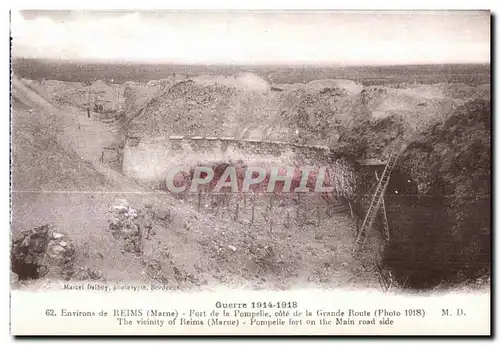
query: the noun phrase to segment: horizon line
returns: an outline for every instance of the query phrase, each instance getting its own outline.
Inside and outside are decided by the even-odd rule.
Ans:
[[[405,62],[397,63],[338,63],[316,62],[306,62],[302,63],[286,62],[281,63],[275,62],[260,62],[256,63],[234,62],[208,62],[204,63],[200,62],[157,61],[137,60],[122,60],[82,59],[56,58],[18,57],[11,56],[11,61],[20,60],[29,60],[44,61],[82,64],[126,64],[130,65],[139,64],[164,65],[183,66],[249,66],[253,67],[266,66],[279,66],[302,67],[328,67],[332,68],[337,67],[373,67],[382,66],[386,67],[395,66],[424,66],[447,65],[491,65],[491,61],[483,62],[473,62],[469,61],[465,62],[443,62],[403,63]]]

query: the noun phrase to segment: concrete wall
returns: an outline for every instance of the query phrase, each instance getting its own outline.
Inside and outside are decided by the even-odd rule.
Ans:
[[[251,140],[237,140],[233,138],[199,137],[185,137],[172,136],[147,139],[129,138],[124,149],[123,166],[123,173],[144,182],[164,180],[169,169],[175,166],[191,167],[200,164],[209,164],[219,162],[236,162],[240,160],[249,166],[255,166],[268,167],[274,165],[318,165],[318,161],[327,164],[331,159],[331,153],[328,147],[314,146],[303,146],[280,142],[270,142]]]

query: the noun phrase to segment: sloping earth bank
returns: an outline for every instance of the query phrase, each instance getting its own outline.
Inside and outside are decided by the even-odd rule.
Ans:
[[[255,287],[286,288],[311,284],[324,284],[328,286],[378,286],[377,278],[370,265],[364,266],[350,255],[353,238],[352,220],[342,216],[320,227],[292,225],[285,229],[275,228],[273,234],[246,224],[197,212],[192,208],[166,194],[151,192],[99,162],[93,136],[85,134],[102,130],[99,121],[90,121],[85,129],[86,114],[72,104],[55,106],[46,95],[40,95],[17,78],[13,84],[13,141],[12,232],[14,237],[23,231],[49,224],[75,247],[73,272],[44,278],[34,285],[53,284],[60,279],[88,279],[129,282],[136,281],[149,281],[162,282],[172,288],[194,287],[220,283]],[[129,235],[115,235],[116,227],[134,232],[134,220],[120,218],[113,210],[117,198],[126,200],[128,204],[127,217],[142,219],[137,228],[146,235],[139,254],[128,245]],[[15,283],[17,287],[31,286],[25,281]],[[75,134],[79,139],[79,145],[75,145]]]
[[[359,260],[353,259],[351,253],[354,234],[352,220],[340,215],[319,226],[299,224],[269,230],[195,211],[192,207],[165,194],[152,193],[98,161],[98,156],[101,148],[117,138],[105,135],[107,127],[98,121],[87,121],[80,98],[64,97],[60,94],[77,94],[90,85],[49,81],[41,84],[15,79],[13,87],[13,233],[51,223],[75,244],[76,267],[100,271],[96,279],[131,281],[146,280],[166,282],[174,288],[220,283],[282,288],[312,283],[330,286],[378,286],[377,278],[370,265],[363,265],[363,257]],[[206,78],[192,81],[152,82],[145,85],[129,84],[119,88],[101,82],[93,86],[129,118],[145,124],[144,137],[156,135],[162,127],[167,134],[196,135],[232,135],[241,137],[282,139],[314,144],[327,142],[331,147],[339,144],[351,129],[388,129],[387,135],[378,145],[379,151],[398,134],[392,131],[402,125],[402,131],[414,131],[470,98],[481,97],[488,92],[486,87],[472,88],[465,85],[443,85],[421,86],[403,89],[379,87],[363,88],[352,82],[327,81],[281,86],[283,91],[249,90],[225,80],[216,83],[207,82]],[[152,230],[144,244],[141,256],[124,250],[124,238],[113,236],[112,229],[115,215],[109,209],[116,198],[126,199],[130,207],[150,222],[143,228]],[[368,250],[367,262],[373,262],[376,248]]]

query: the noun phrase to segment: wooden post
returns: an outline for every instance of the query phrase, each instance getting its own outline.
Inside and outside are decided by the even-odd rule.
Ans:
[[[297,202],[296,217],[298,223],[300,219],[300,198],[301,200],[300,195],[300,193],[298,193],[297,196]]]
[[[352,220],[353,219],[354,219],[353,211],[351,202],[349,200],[348,204],[349,203],[350,212]]]
[[[303,213],[304,217],[307,217],[308,219],[307,210],[307,202],[304,202],[304,208]]]
[[[270,229],[269,228],[269,233],[272,233],[273,221],[273,216],[272,212],[273,206],[274,194],[271,194],[270,198],[269,209],[268,215],[269,219]]]
[[[104,160],[104,149],[101,154],[101,161],[103,164]]]
[[[144,227],[140,226],[138,228],[139,241],[138,245],[139,247],[138,249],[140,254],[142,254],[144,250],[143,247],[144,247],[143,238],[143,228]]]
[[[287,211],[286,218],[286,226],[288,227],[290,226],[290,222],[289,211]]]
[[[228,214],[229,218],[230,216],[230,201],[231,197],[230,193],[225,193],[226,207]]]
[[[200,211],[201,201],[201,190],[199,190],[198,193],[198,197],[197,208],[198,212]]]
[[[254,222],[255,212],[255,192],[253,193],[252,204],[252,211],[251,224],[255,223]]]
[[[239,220],[238,219],[239,211],[239,203],[236,204],[235,215],[235,221]]]
[[[245,211],[247,206],[246,197],[246,192],[243,193],[244,199],[244,209]]]
[[[211,212],[214,213],[214,197],[212,193],[211,196]]]

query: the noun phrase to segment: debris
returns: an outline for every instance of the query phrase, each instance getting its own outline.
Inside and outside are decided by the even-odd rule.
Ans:
[[[127,213],[128,218],[129,217],[136,218],[138,215],[137,210],[130,208]]]
[[[122,225],[121,220],[118,218],[114,218],[110,223],[109,227],[112,232],[116,231],[121,229]]]
[[[123,199],[116,199],[110,208],[110,212],[114,214],[113,218],[109,222],[109,229],[115,239],[121,239],[123,242],[122,253],[129,252],[138,254],[143,252],[143,240],[150,239],[150,235],[155,234],[152,230],[152,223],[150,218],[151,214],[150,212],[140,212],[142,211],[130,207],[127,201]],[[126,210],[126,212],[121,211]]]
[[[166,210],[160,209],[154,211],[154,217],[161,220],[166,220],[170,219],[170,212]]]
[[[71,271],[75,258],[74,259],[75,248],[68,240],[62,241],[64,235],[52,231],[52,225],[44,225],[36,228],[24,231],[13,241],[11,255],[12,271],[17,274],[19,280],[33,279],[37,279],[49,273],[60,276],[64,276],[62,271]]]
[[[97,280],[101,278],[102,276],[102,271],[98,269],[90,269],[90,267],[87,271],[90,278],[94,280]]]
[[[110,207],[110,212],[114,213],[123,214],[128,212],[129,210],[129,205],[128,201],[124,199],[118,198],[113,201]]]
[[[229,245],[228,248],[234,252],[236,252],[236,250],[237,250],[235,246]]]
[[[130,237],[138,234],[139,232],[139,226],[129,219],[127,219],[122,223],[123,225],[121,231],[124,236],[126,237]]]
[[[63,246],[59,245],[55,245],[50,248],[50,251],[57,254],[61,254],[65,252],[65,248]]]
[[[56,239],[62,238],[64,235],[61,234],[56,232],[53,232],[52,235],[53,238]]]
[[[66,274],[67,280],[72,279],[77,281],[94,280],[99,280],[103,278],[103,274],[101,270],[97,269],[94,269],[86,267],[79,267],[72,272],[65,272]]]

